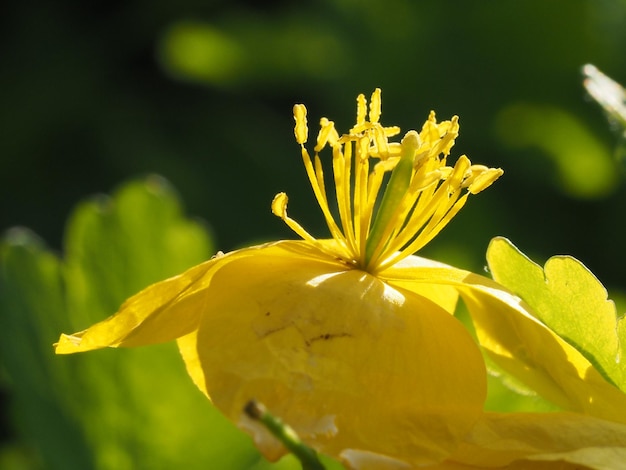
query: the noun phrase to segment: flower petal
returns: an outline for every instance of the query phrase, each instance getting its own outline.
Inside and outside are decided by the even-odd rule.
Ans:
[[[305,253],[306,242],[283,242],[228,264],[214,274],[197,335],[189,335],[179,341],[181,352],[194,379],[223,413],[253,435],[262,451],[270,458],[278,458],[285,450],[241,414],[243,407],[251,399],[257,399],[292,427],[306,443],[325,453],[339,457],[343,450],[354,456],[370,453],[404,460],[412,465],[431,464],[442,460],[453,451],[481,413],[486,391],[484,364],[479,350],[463,326],[443,309],[427,299],[400,288],[394,289],[370,274],[349,268],[342,262]]]
[[[582,354],[528,312],[523,303],[513,304],[515,297],[503,291],[483,285],[480,279],[472,277],[462,295],[473,319],[479,341],[498,365],[534,389],[541,395],[567,410],[579,412],[604,419],[626,423],[626,395],[606,380]]]
[[[54,350],[58,354],[67,354],[92,350],[107,347],[123,346],[127,347],[144,345],[170,341],[189,333],[197,328],[201,314],[204,310],[204,293],[210,284],[213,273],[221,267],[236,258],[253,254],[256,248],[252,248],[216,257],[192,268],[179,275],[151,285],[124,302],[117,313],[83,331],[69,335],[62,334]]]
[[[535,318],[527,305],[493,281],[483,277],[451,267],[442,267],[439,263],[430,265],[417,257],[410,257],[399,267],[385,271],[384,276],[392,284],[410,288],[411,283],[423,290],[422,284],[434,283],[454,286],[460,293],[471,315],[480,344],[501,368],[510,373],[547,399],[567,410],[580,412],[604,419],[626,423],[626,395],[604,379],[601,375],[585,357],[546,326]]]
[[[482,468],[495,468],[502,467],[523,459],[527,465],[512,468],[535,468],[535,461],[561,461],[579,465],[585,465],[595,469],[605,469],[609,470],[621,468],[626,460],[626,424],[615,423],[574,413],[488,413],[478,423],[453,457],[453,461]]]
[[[414,293],[428,298],[443,308],[451,314],[454,314],[458,303],[459,293],[455,285],[466,276],[467,272],[433,260],[416,256],[411,256],[398,262],[391,268],[379,273],[379,277],[394,286],[409,290]],[[424,270],[419,268],[429,268]],[[429,278],[432,274],[434,278]]]

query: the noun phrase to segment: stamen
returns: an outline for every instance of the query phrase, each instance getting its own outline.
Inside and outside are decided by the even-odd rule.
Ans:
[[[276,194],[273,200],[271,206],[272,213],[280,218],[297,234],[306,241],[314,242],[315,238],[308,233],[299,223],[289,217],[287,213],[288,196],[283,192]]]
[[[365,122],[367,107],[365,96],[363,94],[359,94],[357,98],[357,107],[356,126],[362,126]]]
[[[351,154],[347,151],[345,155],[341,152],[341,146],[335,146],[333,149],[333,169],[339,215],[344,235],[352,253],[357,251],[356,242],[354,237],[353,220],[353,216],[351,208],[351,196],[350,192],[351,184]]]
[[[316,153],[321,151],[325,146],[328,142],[332,146],[337,141],[338,137],[337,132],[334,127],[334,122],[330,121],[326,118],[322,118],[320,121],[320,131],[317,138],[317,143],[314,149]]]
[[[447,166],[446,161],[459,131],[458,117],[438,123],[432,111],[419,133],[410,130],[400,142],[389,142],[389,138],[401,133],[398,127],[385,127],[379,123],[381,115],[381,90],[376,88],[370,99],[369,112],[366,98],[362,94],[357,97],[356,123],[347,134],[339,136],[332,121],[322,117],[312,160],[304,146],[308,138],[306,108],[302,105],[294,105],[295,137],[301,147],[303,162],[314,193],[335,243],[323,243],[317,240],[287,214],[287,197],[283,192],[277,195],[272,204],[272,212],[283,220],[297,234],[331,256],[343,260],[350,265],[373,273],[381,271],[419,250],[442,230],[464,205],[469,195],[481,192],[503,174],[502,170],[481,165],[472,165],[467,156],[461,156],[453,166]],[[335,220],[330,208],[325,186],[323,166],[318,154],[327,146],[332,147],[332,167],[336,201],[339,220]],[[388,172],[390,175],[383,194],[378,197]],[[379,160],[374,164],[370,163],[371,158]]]
[[[321,251],[334,258],[338,256],[344,260],[349,257],[349,252],[339,243],[336,248],[337,252],[327,245],[321,243],[311,235],[297,222],[288,216],[287,212],[288,196],[283,192],[276,194],[271,205],[272,213],[282,219],[286,224],[290,228],[303,239],[313,244]]]
[[[479,174],[469,186],[468,189],[471,194],[476,194],[482,191],[488,187],[494,182],[503,174],[503,169],[489,168]]]
[[[372,95],[370,100],[370,104],[369,121],[373,124],[378,124],[381,113],[381,88],[376,88]]]
[[[306,115],[307,112],[305,106],[301,104],[295,104],[293,110],[294,118],[296,122],[294,132],[296,139],[297,143],[302,145],[307,142],[308,136],[308,131]]]
[[[384,133],[384,129],[380,128],[373,128],[373,135],[376,146],[374,152],[378,158],[383,159],[387,159],[389,156],[389,150],[388,139]]]

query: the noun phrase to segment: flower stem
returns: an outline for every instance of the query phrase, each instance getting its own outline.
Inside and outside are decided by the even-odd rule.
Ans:
[[[300,439],[293,429],[267,411],[265,406],[251,399],[244,408],[246,415],[262,424],[300,461],[303,470],[325,470],[325,466],[321,463],[315,450],[305,445]]]

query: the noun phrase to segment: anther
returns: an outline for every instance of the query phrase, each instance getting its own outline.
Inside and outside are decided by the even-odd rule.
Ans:
[[[306,107],[302,104],[295,104],[293,110],[294,118],[296,122],[294,132],[296,139],[297,143],[302,144],[306,143],[308,138],[308,131],[306,115]]]

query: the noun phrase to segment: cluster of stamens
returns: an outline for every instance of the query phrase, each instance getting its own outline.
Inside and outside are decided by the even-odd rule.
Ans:
[[[287,195],[279,192],[272,204],[272,211],[300,236],[314,244],[321,250],[358,268],[374,273],[385,269],[417,251],[438,234],[464,205],[469,194],[476,194],[489,186],[504,172],[500,169],[472,164],[466,156],[461,156],[453,166],[447,166],[446,161],[459,129],[457,116],[438,124],[433,111],[420,132],[408,131],[400,142],[389,142],[389,138],[400,134],[400,127],[384,127],[379,122],[381,111],[381,91],[377,88],[372,95],[368,109],[364,94],[357,97],[357,118],[355,126],[346,134],[339,136],[332,121],[322,118],[312,160],[304,145],[308,139],[306,108],[300,104],[294,106],[295,130],[296,141],[300,144],[303,161],[313,190],[335,243],[322,243],[309,234],[301,225],[287,215]],[[338,222],[330,207],[321,160],[319,154],[328,145],[332,150],[332,164]]]

